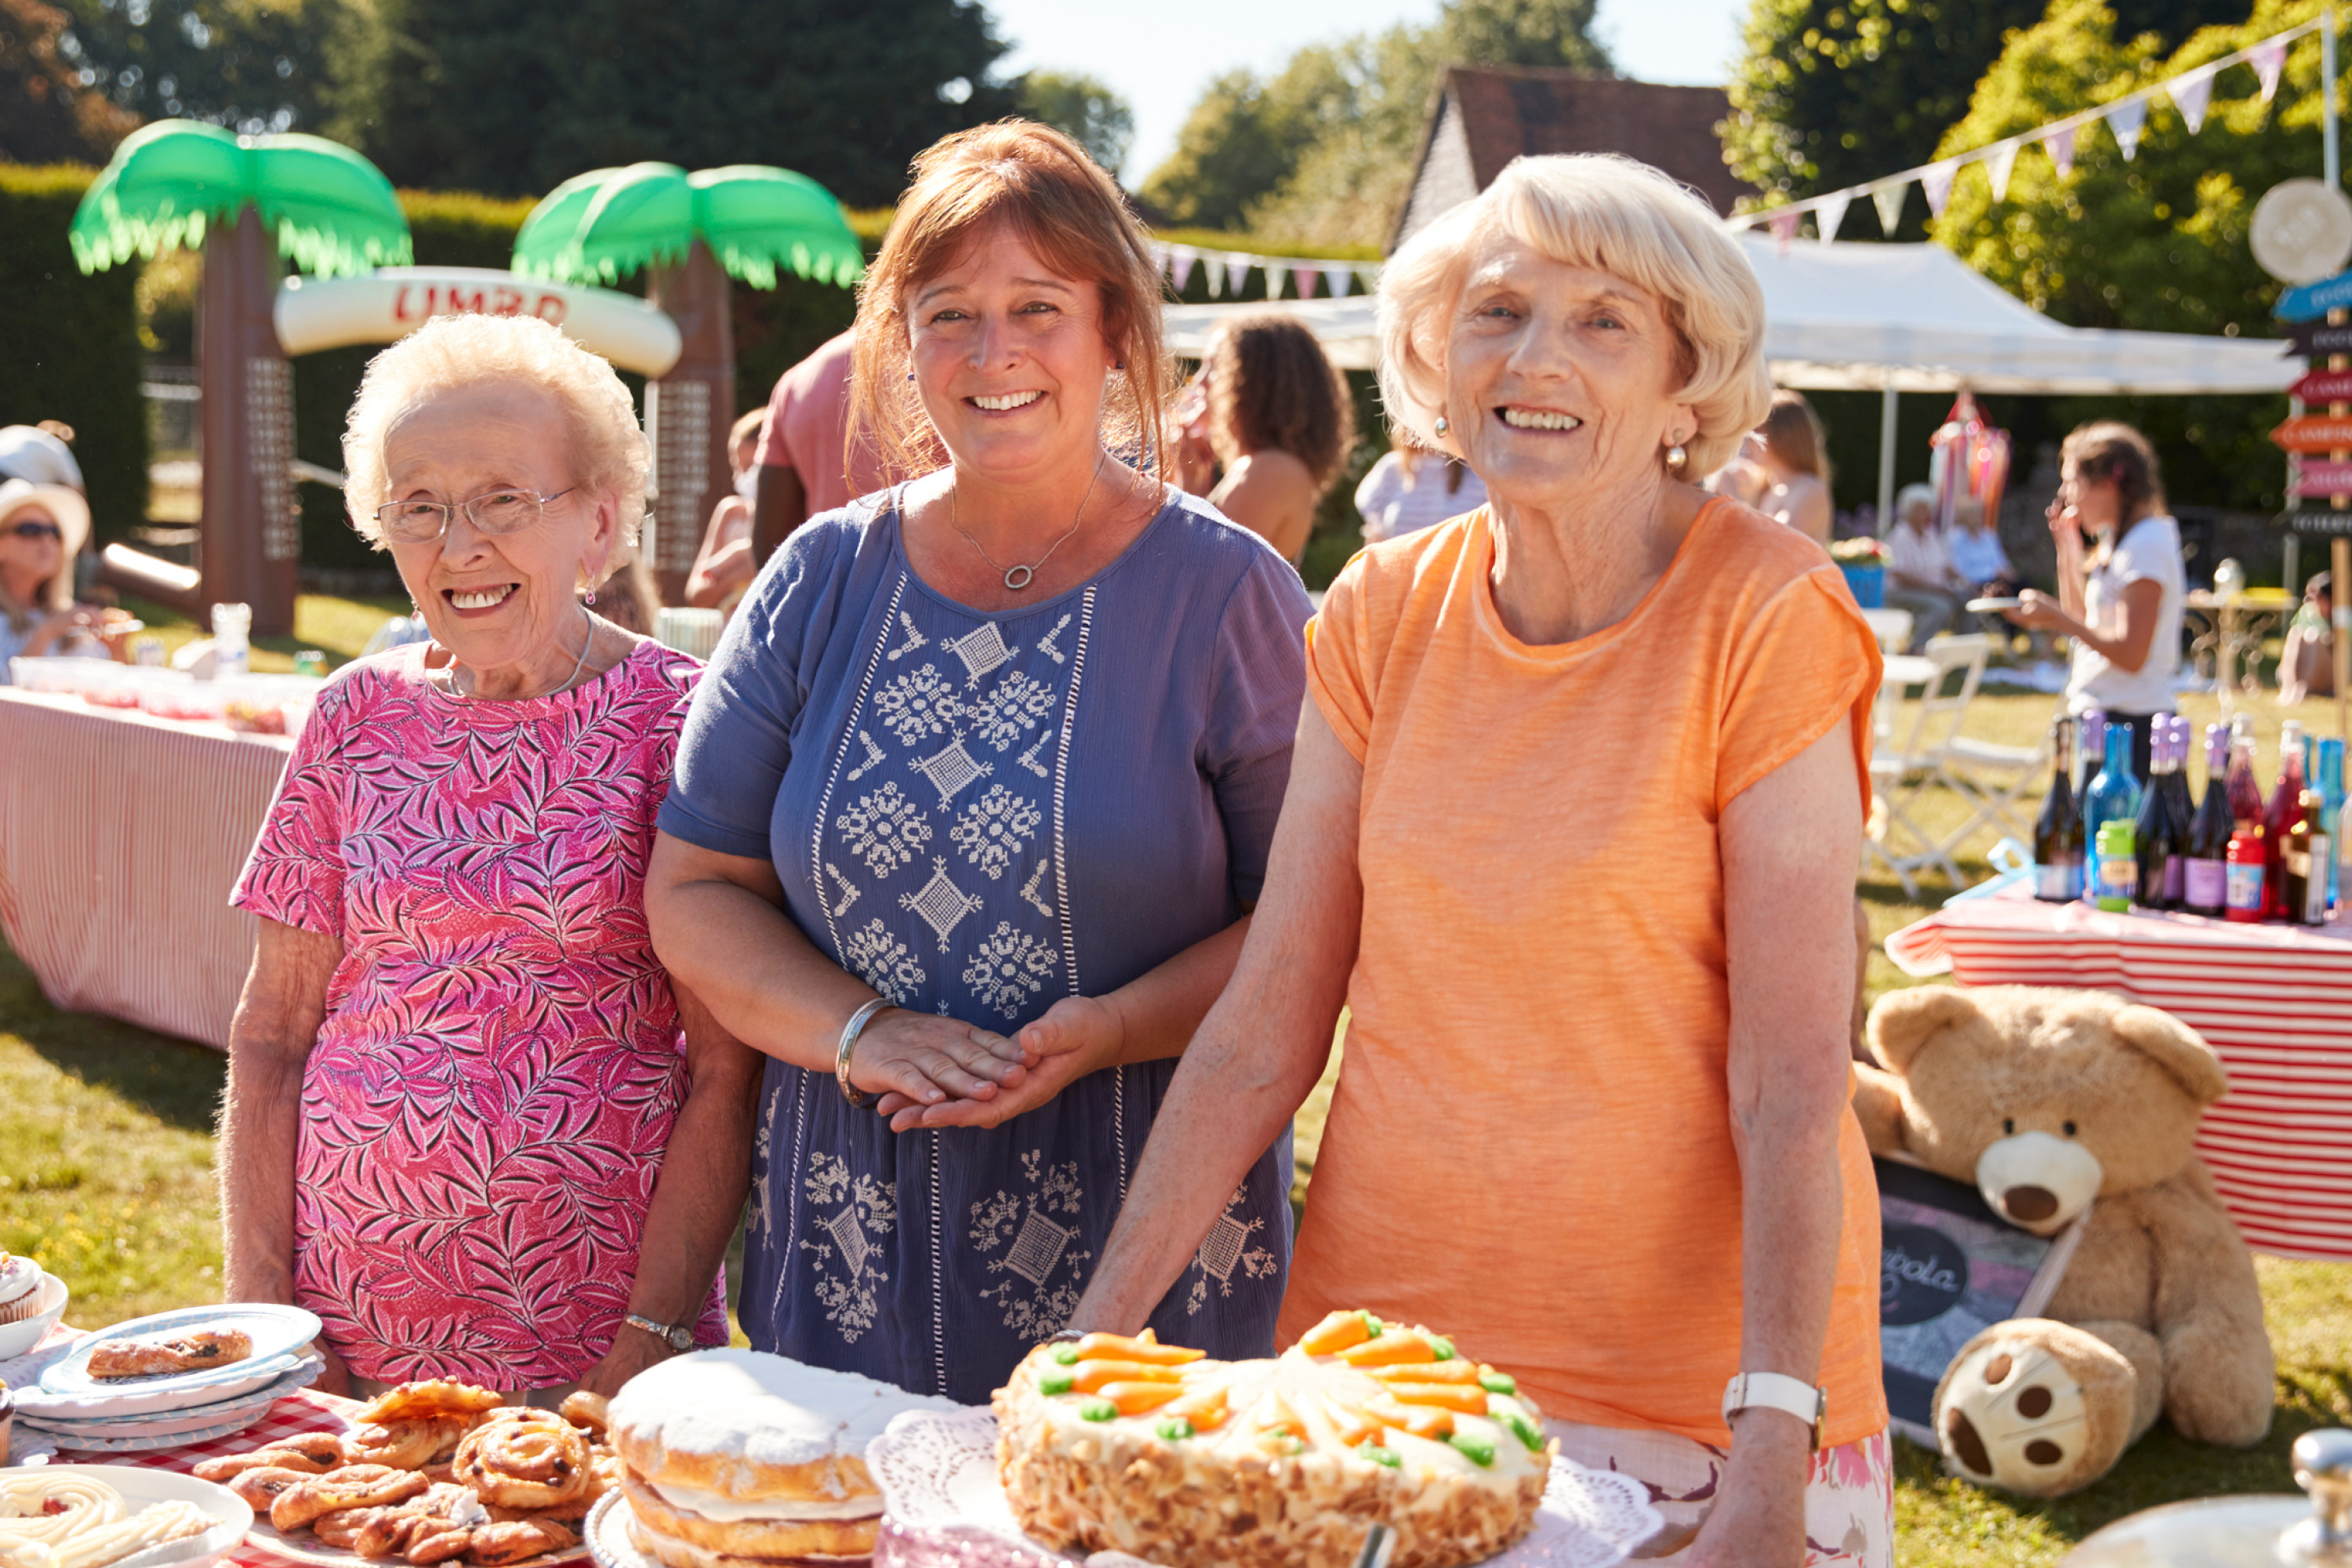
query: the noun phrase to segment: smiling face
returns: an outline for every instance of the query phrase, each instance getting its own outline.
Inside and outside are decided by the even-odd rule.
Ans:
[[[1556,262],[1516,237],[1502,234],[1486,241],[1473,259],[1448,331],[1445,411],[1454,445],[1491,493],[1506,500],[1549,505],[1573,494],[1624,489],[1661,475],[1664,447],[1691,439],[1699,423],[1691,406],[1672,400],[1683,379],[1680,345],[1658,296],[1603,271]]]
[[[979,230],[946,270],[910,288],[904,303],[918,390],[929,418],[959,466],[1007,482],[1093,460],[1112,354],[1102,335],[1099,291],[1093,283],[1059,276],[1009,226]]]
[[[579,644],[576,587],[604,567],[614,542],[617,507],[613,499],[574,490],[546,504],[541,521],[513,534],[485,535],[462,515],[453,516],[439,540],[390,545],[395,564],[436,641],[478,672],[534,667]],[[388,500],[465,501],[502,489],[548,496],[573,486],[575,470],[562,409],[551,395],[523,382],[479,383],[436,395],[396,420],[384,443]]]
[[[26,598],[58,574],[64,559],[58,521],[44,505],[30,504],[18,507],[0,526],[0,582],[15,595]],[[18,532],[20,527],[41,531],[29,537]]]

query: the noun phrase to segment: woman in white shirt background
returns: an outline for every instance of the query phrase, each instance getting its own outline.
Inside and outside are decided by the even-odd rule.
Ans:
[[[1888,607],[1908,611],[1914,618],[1907,651],[1916,651],[1929,638],[1947,628],[1964,600],[1966,584],[1953,568],[1942,531],[1937,525],[1934,490],[1923,483],[1906,486],[1896,498],[1895,523],[1885,536],[1889,563],[1884,602]]]
[[[2178,523],[2167,511],[2157,456],[2144,435],[2121,422],[2099,421],[2076,427],[2062,447],[2061,486],[2047,512],[2057,553],[2058,598],[2025,589],[2021,607],[2005,613],[2019,626],[2063,634],[2074,641],[2073,663],[2065,695],[2069,713],[2103,709],[2109,722],[2132,725],[2134,770],[2144,780],[2148,774],[2150,718],[2174,711],[2174,681],[2179,666],[2185,578]]]
[[[1402,426],[1398,426],[1391,448],[1369,469],[1355,492],[1355,504],[1363,520],[1362,535],[1367,544],[1403,536],[1476,510],[1486,502],[1485,483],[1455,457],[1413,445]]]

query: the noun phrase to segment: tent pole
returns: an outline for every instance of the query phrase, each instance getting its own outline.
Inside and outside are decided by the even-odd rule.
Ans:
[[[1899,395],[1890,377],[1883,387],[1882,410],[1879,451],[1876,528],[1881,538],[1885,536],[1893,521],[1898,401]]]

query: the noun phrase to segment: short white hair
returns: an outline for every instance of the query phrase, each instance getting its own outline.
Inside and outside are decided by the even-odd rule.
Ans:
[[[1652,166],[1618,154],[1572,154],[1516,158],[1481,195],[1444,214],[1401,247],[1381,269],[1377,300],[1381,388],[1388,416],[1425,445],[1438,446],[1433,419],[1443,410],[1447,327],[1472,260],[1482,245],[1497,234],[1509,235],[1558,263],[1603,271],[1658,296],[1678,342],[1685,383],[1672,400],[1692,405],[1699,420],[1682,473],[1710,474],[1727,461],[1769,409],[1771,390],[1762,353],[1765,310],[1762,291],[1746,258],[1705,200]]]
[[[371,360],[349,415],[342,444],[347,511],[355,530],[379,549],[385,547],[374,512],[390,496],[384,446],[394,425],[439,395],[484,383],[516,382],[538,388],[555,399],[567,426],[573,482],[587,491],[617,496],[619,530],[614,558],[637,539],[651,468],[651,456],[627,388],[607,361],[567,338],[551,323],[532,317],[467,314],[436,317]]]
[[[1903,486],[1895,498],[1894,511],[1896,518],[1905,517],[1915,504],[1923,505],[1933,510],[1937,499],[1936,492],[1932,487],[1924,483],[1915,482]]]

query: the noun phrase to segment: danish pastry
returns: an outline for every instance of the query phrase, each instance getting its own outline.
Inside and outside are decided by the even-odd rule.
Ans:
[[[425,1491],[431,1484],[421,1474],[380,1466],[356,1465],[303,1479],[277,1495],[268,1507],[271,1524],[281,1532],[303,1527],[324,1514],[354,1508],[382,1507],[407,1500]]]

